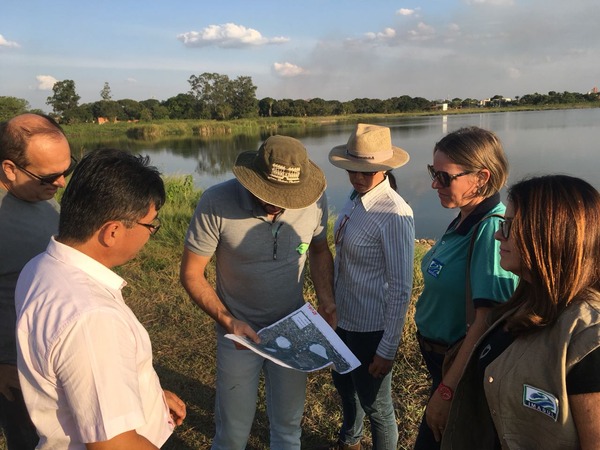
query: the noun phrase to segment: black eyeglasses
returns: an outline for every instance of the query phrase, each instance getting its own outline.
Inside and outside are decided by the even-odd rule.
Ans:
[[[465,175],[473,173],[473,171],[466,171],[456,174],[450,175],[449,173],[442,171],[435,171],[432,165],[427,165],[430,176],[433,181],[436,181],[444,187],[449,187],[452,181],[457,178]]]
[[[148,223],[136,222],[137,224],[147,228],[152,236],[156,234],[160,228],[161,227],[161,223],[159,217],[157,216],[153,221],[153,223]]]
[[[364,172],[347,170],[348,174],[355,175],[360,173],[361,175],[371,177],[375,176],[378,172]]]
[[[60,178],[69,176],[74,170],[77,164],[77,160],[71,155],[71,163],[69,167],[64,172],[46,175],[38,175],[29,171],[20,165],[12,161],[15,166],[23,172],[35,179],[39,181],[41,185],[52,184],[56,182]]]
[[[507,218],[499,222],[500,228],[501,233],[504,239],[508,239],[510,237],[510,233],[513,219],[511,218]]]

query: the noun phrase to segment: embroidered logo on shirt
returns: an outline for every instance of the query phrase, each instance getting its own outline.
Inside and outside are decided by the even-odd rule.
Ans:
[[[442,269],[443,269],[444,265],[443,263],[436,259],[432,259],[427,269],[427,273],[428,273],[435,278],[438,278]]]
[[[298,245],[295,250],[301,255],[305,254],[308,248],[309,248],[309,244],[307,243],[302,243]]]
[[[534,387],[526,384],[524,384],[523,395],[523,405],[529,408],[533,409],[542,413],[553,419],[556,422],[558,418],[559,408],[558,399],[553,395],[540,389]]]

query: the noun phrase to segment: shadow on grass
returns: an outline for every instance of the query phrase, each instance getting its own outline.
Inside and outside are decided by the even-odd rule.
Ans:
[[[177,428],[171,437],[161,449],[165,450],[193,450],[210,448],[213,436],[215,432],[214,415],[215,387],[205,384],[194,378],[176,372],[160,364],[155,364],[155,369],[161,381],[162,388],[176,393],[186,404],[187,410],[187,416],[183,424]],[[261,443],[268,442],[269,430],[269,424],[266,412],[262,384],[250,438],[246,450],[263,450],[267,448]]]

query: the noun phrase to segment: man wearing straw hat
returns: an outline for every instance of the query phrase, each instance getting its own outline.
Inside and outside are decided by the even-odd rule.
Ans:
[[[407,163],[410,155],[402,149],[392,145],[390,128],[359,123],[346,144],[334,147],[329,154],[331,164],[346,170],[353,189],[350,198],[339,216],[334,229],[336,249],[334,282],[338,321],[337,333],[361,362],[360,366],[346,374],[332,373],[334,383],[341,397],[343,421],[339,436],[338,449],[360,450],[364,416],[369,416],[374,450],[396,450],[398,433],[391,393],[392,367],[400,341],[412,289],[414,241],[414,224],[412,210],[390,184],[391,170]]]
[[[217,324],[217,375],[215,412],[216,432],[211,449],[241,450],[245,448],[254,418],[260,374],[264,372],[267,409],[270,425],[270,448],[274,450],[300,449],[301,423],[304,408],[306,373],[281,367],[255,353],[238,346],[223,336],[229,332],[259,342],[256,331],[277,321],[303,305],[303,286],[305,263],[308,256],[311,267],[311,275],[320,305],[319,309],[331,325],[335,327],[335,310],[332,285],[333,261],[327,242],[327,203],[324,193],[326,182],[322,171],[309,159],[302,143],[291,137],[275,135],[265,140],[258,151],[245,152],[239,155],[233,169],[236,178],[207,189],[202,196],[188,229],[181,267],[181,281],[190,296]],[[216,291],[207,280],[203,272],[214,254],[216,258]]]

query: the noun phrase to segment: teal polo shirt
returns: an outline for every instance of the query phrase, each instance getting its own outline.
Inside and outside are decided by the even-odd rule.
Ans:
[[[421,268],[424,280],[424,289],[416,304],[415,321],[420,334],[426,338],[450,345],[466,335],[466,269],[468,250],[475,225],[484,217],[491,214],[504,214],[505,207],[500,201],[500,195],[496,194],[480,203],[464,222],[457,227],[458,216],[450,225],[445,233],[422,259]],[[470,271],[472,299],[475,307],[488,306],[506,301],[512,294],[518,282],[518,277],[510,272],[505,271],[500,265],[499,242],[494,239],[494,234],[499,227],[500,218],[492,217],[484,220],[477,229],[477,235],[472,255]]]

